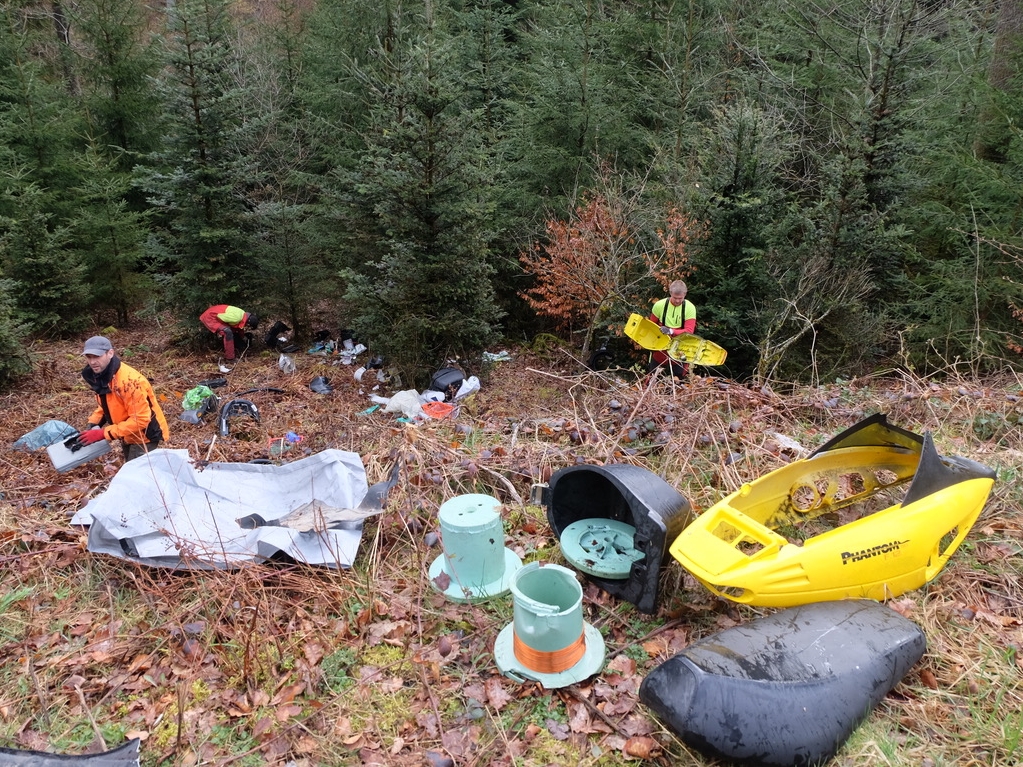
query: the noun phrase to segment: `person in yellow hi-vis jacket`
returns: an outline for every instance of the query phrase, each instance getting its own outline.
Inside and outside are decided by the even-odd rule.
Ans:
[[[674,336],[684,333],[695,334],[696,326],[696,309],[694,304],[687,300],[687,287],[684,281],[676,280],[669,285],[669,296],[656,302],[652,307],[649,319],[658,324],[662,333],[668,336]],[[688,375],[688,364],[672,360],[664,351],[653,351],[647,369],[648,373],[663,365],[676,377],[682,379]]]
[[[240,342],[245,339],[245,331],[255,329],[259,323],[259,317],[240,308],[223,304],[210,307],[201,314],[199,318],[202,324],[212,332],[222,337],[226,361],[231,361],[235,360],[235,343],[236,339]]]

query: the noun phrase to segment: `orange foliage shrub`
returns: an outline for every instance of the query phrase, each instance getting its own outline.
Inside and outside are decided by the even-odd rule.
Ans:
[[[650,298],[638,296],[637,289],[652,278],[666,290],[670,282],[688,275],[691,271],[688,253],[691,243],[700,236],[702,227],[690,217],[674,208],[669,210],[663,225],[655,229],[656,242],[648,236],[645,244],[628,221],[629,215],[622,203],[598,194],[577,207],[570,222],[549,219],[546,224],[547,243],[533,243],[530,251],[521,253],[519,257],[526,271],[536,277],[536,285],[521,295],[537,313],[554,319],[565,328],[577,322],[585,322],[592,330],[601,316],[617,304],[637,304]]]

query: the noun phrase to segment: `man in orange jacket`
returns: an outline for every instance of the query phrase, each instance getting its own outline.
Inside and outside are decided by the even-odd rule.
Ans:
[[[83,354],[88,362],[81,375],[89,387],[95,392],[98,406],[90,417],[87,429],[79,435],[79,442],[85,446],[106,438],[109,442],[120,438],[125,461],[131,460],[158,447],[159,443],[170,438],[168,425],[153,389],[147,378],[130,366],[123,363],[115,353],[109,339],[95,335],[85,343]]]
[[[199,317],[201,323],[213,333],[222,336],[226,361],[231,361],[235,360],[235,341],[244,342],[246,330],[254,330],[259,324],[259,316],[247,312],[237,307],[222,304],[209,307]]]

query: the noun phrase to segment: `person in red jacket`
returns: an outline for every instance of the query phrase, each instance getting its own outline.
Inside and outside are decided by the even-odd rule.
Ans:
[[[160,442],[169,439],[169,428],[152,386],[147,378],[138,371],[121,361],[114,351],[111,342],[103,336],[94,336],[85,342],[83,353],[88,363],[82,371],[82,378],[95,393],[98,406],[91,415],[86,429],[79,436],[79,442],[85,446],[103,439],[110,441],[121,439],[124,459],[129,461],[157,448]]]
[[[687,286],[682,280],[676,280],[669,285],[669,296],[656,302],[652,307],[649,319],[659,325],[662,333],[669,336],[685,333],[694,334],[696,327],[696,308],[687,298]],[[688,364],[677,362],[661,351],[653,351],[646,371],[651,372],[663,364],[676,377],[682,379],[688,375]]]
[[[255,329],[259,323],[259,316],[246,312],[240,308],[223,304],[210,307],[199,316],[201,323],[213,333],[222,336],[226,361],[231,361],[235,359],[236,339],[241,345],[245,340],[245,331]]]

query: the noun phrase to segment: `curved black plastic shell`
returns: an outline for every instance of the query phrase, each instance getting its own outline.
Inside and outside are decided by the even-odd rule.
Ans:
[[[661,567],[668,554],[668,547],[692,519],[692,510],[689,501],[661,477],[643,468],[627,464],[611,464],[606,466],[580,465],[561,469],[552,476],[544,490],[541,502],[546,506],[548,520],[559,541],[565,528],[578,520],[599,518],[625,522],[636,529],[634,546],[645,553],[645,557],[631,566],[629,578],[622,580],[587,576],[610,594],[635,604],[641,612],[652,613],[656,611]]]
[[[819,765],[832,757],[858,725],[919,660],[927,647],[924,633],[916,624],[874,600],[844,600],[809,604],[788,609],[705,638],[654,669],[641,683],[639,699],[687,744],[707,755],[749,765],[787,766]]]
[[[117,748],[103,753],[77,756],[73,755],[50,754],[46,752],[0,748],[0,764],[12,767],[71,767],[78,765],[85,767],[138,767],[140,741],[136,737]]]

